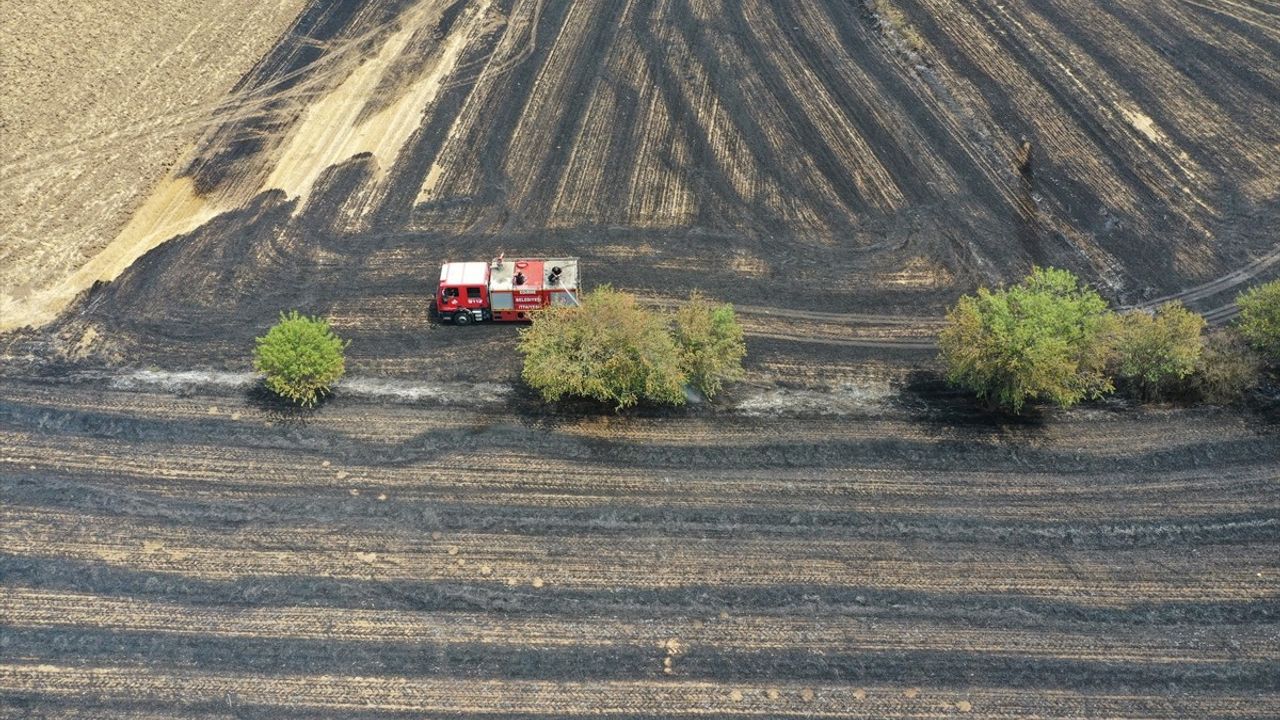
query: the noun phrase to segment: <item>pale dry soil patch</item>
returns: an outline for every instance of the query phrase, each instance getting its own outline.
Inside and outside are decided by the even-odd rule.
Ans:
[[[163,174],[184,155],[203,131],[218,103],[285,32],[304,4],[301,0],[262,3],[245,0],[75,2],[34,0],[6,3],[0,19],[0,161],[0,316],[10,314],[20,301],[73,272],[112,240]]]

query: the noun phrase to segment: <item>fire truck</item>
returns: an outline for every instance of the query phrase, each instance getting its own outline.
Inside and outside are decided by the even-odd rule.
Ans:
[[[438,318],[460,325],[489,321],[515,322],[528,321],[532,311],[551,306],[576,306],[578,302],[579,278],[577,258],[525,258],[508,260],[501,255],[490,262],[447,262],[441,266],[438,288],[433,302]]]

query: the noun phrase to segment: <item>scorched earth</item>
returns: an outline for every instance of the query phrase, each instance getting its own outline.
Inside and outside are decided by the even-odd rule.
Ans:
[[[1071,268],[1123,307],[1179,298],[1222,324],[1238,289],[1280,275],[1280,9],[1272,3],[1205,0],[1001,2],[982,0],[375,0],[262,5],[228,0],[199,9],[127,3],[71,20],[36,2],[7,17],[5,123],[22,135],[0,159],[0,462],[1,484],[0,705],[10,717],[823,717],[1270,718],[1279,716],[1280,428],[1275,408],[1133,407],[1121,401],[997,420],[939,383],[931,346],[945,306],[975,287],[1019,278],[1033,263]],[[619,414],[590,405],[545,406],[519,384],[513,328],[434,326],[424,311],[440,262],[488,259],[503,250],[531,256],[579,256],[586,284],[610,283],[661,304],[697,288],[736,305],[749,333],[748,377],[714,404]],[[288,308],[327,316],[350,341],[348,378],[317,412],[288,413],[258,392],[248,362],[254,336]]]

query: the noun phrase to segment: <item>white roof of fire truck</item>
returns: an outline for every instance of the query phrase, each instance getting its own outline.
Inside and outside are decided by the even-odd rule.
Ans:
[[[451,262],[442,264],[439,283],[449,285],[486,285],[488,278],[488,263],[482,262]]]

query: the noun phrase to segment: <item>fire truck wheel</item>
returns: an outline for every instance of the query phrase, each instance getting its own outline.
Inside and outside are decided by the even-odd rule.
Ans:
[[[455,314],[453,321],[455,325],[461,326],[470,325],[473,319],[469,311],[463,311]]]

